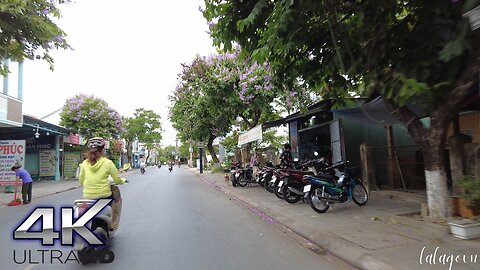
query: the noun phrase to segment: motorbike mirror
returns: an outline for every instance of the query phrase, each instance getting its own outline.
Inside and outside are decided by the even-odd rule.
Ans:
[[[294,158],[294,161],[297,162],[300,160],[298,158]]]
[[[316,150],[314,153],[315,156],[318,156],[318,152]]]

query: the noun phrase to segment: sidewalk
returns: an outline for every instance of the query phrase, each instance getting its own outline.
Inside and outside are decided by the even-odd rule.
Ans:
[[[66,191],[75,189],[81,187],[77,179],[73,180],[60,180],[56,181],[52,180],[42,180],[33,182],[32,191],[32,200],[39,198]],[[13,200],[15,194],[11,193],[5,193],[2,187],[2,192],[0,192],[0,206],[6,205]],[[125,173],[120,173],[121,178],[134,173],[138,170],[131,170]],[[17,198],[21,198],[21,186],[19,186],[17,192]]]
[[[196,168],[185,168],[193,173],[199,175],[201,179],[215,186],[220,190],[260,212],[264,219],[269,220],[270,218],[297,233],[327,251],[361,269],[376,270],[402,269],[409,270],[422,269],[480,269],[480,240],[460,240],[450,235],[448,225],[425,221],[416,215],[420,210],[420,204],[413,202],[400,201],[379,197],[371,197],[367,205],[360,207],[350,202],[335,205],[324,214],[319,214],[313,211],[308,204],[303,203],[291,204],[279,199],[273,194],[256,185],[244,188],[231,186],[230,182],[224,182],[224,173],[214,174],[206,172],[200,176]],[[472,262],[471,255],[478,255],[476,262]],[[457,255],[461,256],[457,263],[454,259]],[[463,260],[464,255],[468,256],[466,264]],[[452,264],[450,268],[450,262],[453,258]],[[437,248],[436,257],[434,254]]]

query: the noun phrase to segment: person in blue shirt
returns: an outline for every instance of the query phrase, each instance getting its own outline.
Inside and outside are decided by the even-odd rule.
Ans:
[[[25,169],[20,166],[22,165],[16,165],[11,168],[16,174],[16,179],[17,183],[21,178],[22,182],[22,195],[23,203],[28,205],[31,201],[32,197],[32,179],[30,175]]]

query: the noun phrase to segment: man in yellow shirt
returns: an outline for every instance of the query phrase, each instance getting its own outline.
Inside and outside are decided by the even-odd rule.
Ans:
[[[112,194],[111,189],[111,185],[108,177],[111,176],[116,184],[122,184],[127,181],[119,176],[117,169],[112,161],[104,157],[105,151],[105,141],[99,137],[94,137],[96,138],[89,139],[87,143],[88,151],[88,157],[80,166],[80,170],[79,179],[80,183],[83,187],[83,197],[87,199],[110,198]]]

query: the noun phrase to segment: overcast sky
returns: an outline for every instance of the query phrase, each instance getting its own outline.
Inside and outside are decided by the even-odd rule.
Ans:
[[[77,0],[62,7],[63,17],[57,24],[68,34],[67,40],[74,49],[69,51],[56,51],[52,53],[55,60],[55,71],[51,72],[46,63],[38,61],[28,62],[24,65],[24,113],[32,115],[40,118],[63,106],[66,99],[80,93],[91,94],[104,99],[122,115],[133,116],[134,109],[142,107],[153,110],[161,115],[164,132],[162,145],[175,144],[175,132],[168,120],[168,96],[176,85],[177,75],[181,70],[181,63],[189,63],[196,54],[206,55],[215,51],[207,33],[208,27],[198,8],[202,0],[176,0],[172,1],[138,0],[134,1],[118,0]],[[59,118],[58,114],[45,120],[58,125]]]

